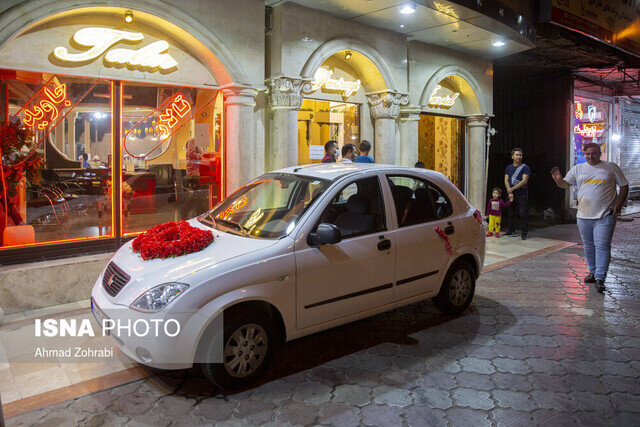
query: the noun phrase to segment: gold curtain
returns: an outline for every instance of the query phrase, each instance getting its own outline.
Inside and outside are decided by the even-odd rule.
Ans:
[[[464,121],[456,118],[451,117],[428,115],[424,114],[420,116],[419,127],[419,160],[425,164],[426,168],[435,170],[441,172],[459,188],[462,189],[463,182],[464,162]]]

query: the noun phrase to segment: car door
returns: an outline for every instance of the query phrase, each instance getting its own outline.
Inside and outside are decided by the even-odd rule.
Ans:
[[[452,248],[456,245],[458,237],[456,231],[460,229],[459,220],[453,215],[454,209],[450,200],[442,189],[423,177],[401,174],[387,174],[387,183],[390,187],[394,208],[394,216],[398,227],[395,231],[396,247],[396,271],[393,301],[397,301],[436,290],[450,257],[446,249],[446,243],[437,230],[444,232]]]
[[[395,246],[391,235],[387,230],[386,210],[378,174],[344,183],[334,191],[321,209],[317,210],[297,237],[295,246],[297,297],[297,328],[301,329],[364,311],[389,303],[392,295],[395,265]],[[335,244],[316,246],[310,245],[307,238],[310,232],[314,232],[320,223],[334,224],[341,230],[342,240]]]

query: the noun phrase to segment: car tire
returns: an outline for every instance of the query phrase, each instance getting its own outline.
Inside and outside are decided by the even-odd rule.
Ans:
[[[466,261],[459,260],[455,262],[449,269],[444,279],[438,295],[433,298],[433,302],[437,309],[444,314],[451,315],[456,315],[465,311],[470,304],[474,295],[476,279],[473,267]]]
[[[256,381],[265,370],[275,350],[277,339],[277,335],[271,316],[263,310],[255,310],[241,307],[237,309],[232,308],[224,313],[223,363],[205,363],[201,365],[206,378],[220,388],[226,390],[235,390],[244,388]]]

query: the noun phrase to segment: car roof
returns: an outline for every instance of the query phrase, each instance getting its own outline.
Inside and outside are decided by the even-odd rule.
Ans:
[[[300,175],[333,181],[340,179],[349,175],[354,175],[372,171],[387,171],[395,173],[401,173],[402,171],[413,172],[417,172],[433,179],[440,180],[445,176],[439,172],[427,169],[406,167],[395,165],[376,164],[366,163],[345,163],[338,162],[334,163],[324,163],[294,166],[272,171],[274,173],[287,173]]]

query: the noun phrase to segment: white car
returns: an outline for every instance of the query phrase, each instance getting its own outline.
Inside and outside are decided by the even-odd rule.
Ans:
[[[470,305],[485,256],[485,239],[481,215],[443,174],[429,170],[382,165],[333,163],[292,167],[268,173],[245,185],[209,212],[189,221],[191,225],[214,232],[214,241],[202,251],[174,258],[145,260],[132,251],[131,241],[118,250],[92,290],[92,307],[97,319],[177,319],[182,327],[176,336],[139,336],[129,333],[111,335],[119,348],[132,359],[156,368],[181,369],[200,363],[206,376],[223,389],[243,388],[264,371],[277,344],[429,298],[445,314],[460,314]]]

